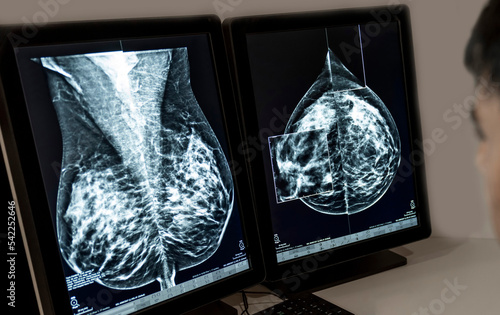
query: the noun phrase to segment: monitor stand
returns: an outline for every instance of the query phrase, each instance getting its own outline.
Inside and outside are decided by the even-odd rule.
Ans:
[[[323,268],[317,270],[312,272],[295,275],[285,279],[281,279],[277,281],[267,281],[262,284],[282,297],[289,297],[301,293],[309,291],[310,292],[316,291],[365,277],[401,266],[406,265],[407,261],[406,257],[400,255],[388,250],[379,252],[347,261]]]
[[[216,301],[196,309],[183,314],[184,315],[205,315],[209,314],[226,315],[238,315],[237,309],[219,300],[217,301]]]

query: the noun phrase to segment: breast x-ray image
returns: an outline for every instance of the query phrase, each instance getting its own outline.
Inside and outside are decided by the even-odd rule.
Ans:
[[[334,215],[355,214],[368,208],[380,199],[390,186],[395,176],[401,160],[401,143],[397,127],[394,120],[385,104],[369,87],[350,72],[328,47],[323,68],[315,81],[294,109],[283,134],[269,138],[269,143],[277,203],[280,203],[299,199],[310,208],[322,213]]]
[[[57,114],[63,141],[62,170],[59,183],[57,201],[57,233],[62,256],[69,266],[77,273],[91,271],[99,275],[97,282],[110,288],[133,289],[158,280],[162,289],[174,286],[174,278],[177,271],[189,268],[205,261],[218,249],[233,207],[234,186],[228,163],[220,144],[191,89],[188,51],[186,47],[128,52],[119,51],[39,58],[34,60],[42,65],[46,74],[53,105]]]

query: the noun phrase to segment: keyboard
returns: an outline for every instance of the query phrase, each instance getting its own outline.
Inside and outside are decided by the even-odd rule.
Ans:
[[[354,315],[354,314],[346,310],[311,293],[296,296],[286,300],[285,301],[254,314],[257,315],[286,315],[290,314],[297,315],[315,314],[320,315]]]

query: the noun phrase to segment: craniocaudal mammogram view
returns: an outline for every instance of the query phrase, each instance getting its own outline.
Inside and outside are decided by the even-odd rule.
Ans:
[[[295,108],[288,122],[283,135],[270,137],[269,141],[274,177],[276,197],[278,203],[300,199],[307,206],[321,213],[337,215],[357,213],[366,209],[379,200],[390,186],[395,176],[401,160],[401,145],[398,130],[394,120],[383,101],[367,86],[360,82],[342,63],[329,48],[325,60],[324,66],[316,80]]]
[[[125,289],[137,288],[157,280],[163,289],[173,286],[176,272],[199,264],[207,260],[218,248],[233,208],[233,183],[228,163],[218,140],[202,111],[191,88],[187,48],[175,48],[133,52],[118,51],[34,59],[45,68],[52,100],[60,126],[63,142],[62,169],[57,196],[57,232],[62,255],[67,264],[76,272],[92,271],[99,274],[97,282],[110,288]]]

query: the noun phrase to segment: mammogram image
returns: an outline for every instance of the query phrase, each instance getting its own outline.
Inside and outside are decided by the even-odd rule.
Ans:
[[[204,262],[217,250],[233,208],[233,183],[228,163],[217,138],[202,111],[191,88],[187,47],[133,52],[119,51],[34,59],[43,66],[61,130],[63,143],[62,169],[57,198],[57,224],[58,240],[63,258],[75,272],[92,271],[99,274],[98,282],[110,288],[127,289],[139,287],[158,280],[162,288],[173,287],[176,272]]]
[[[316,80],[295,108],[286,126],[284,135],[271,138],[269,142],[277,202],[289,201],[298,199],[311,208],[322,213],[336,215],[357,213],[366,209],[379,200],[387,190],[395,176],[401,160],[401,144],[398,130],[394,120],[384,103],[371,89],[360,82],[329,49],[326,56],[324,67]]]
[[[329,131],[326,129],[319,129],[281,135],[269,138],[269,144],[271,148],[272,155],[273,168],[275,176],[275,186],[278,202],[283,202],[293,200],[331,191],[333,190],[332,174],[330,165],[329,152],[327,137]]]

